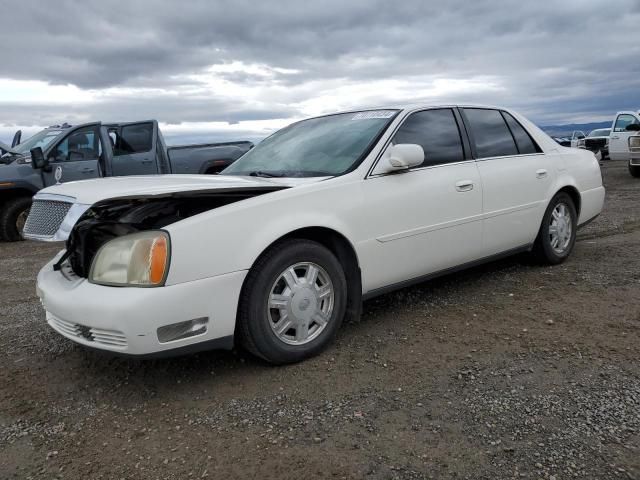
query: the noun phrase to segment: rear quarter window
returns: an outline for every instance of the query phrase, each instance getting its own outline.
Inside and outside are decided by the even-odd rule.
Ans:
[[[511,115],[507,112],[502,111],[502,113],[516,142],[517,147],[520,154],[531,154],[540,153],[541,151],[540,147],[536,144],[532,138],[522,125]]]

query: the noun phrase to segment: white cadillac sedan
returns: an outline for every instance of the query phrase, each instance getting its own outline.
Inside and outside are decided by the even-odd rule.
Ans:
[[[563,263],[574,247],[577,229],[601,213],[605,193],[598,162],[590,151],[564,148],[519,114],[502,108],[448,105],[389,108],[340,113],[299,121],[273,134],[217,176],[161,176],[112,178],[68,183],[47,188],[36,195],[25,229],[25,237],[40,240],[66,240],[66,247],[38,274],[37,289],[51,327],[64,336],[88,347],[137,356],[165,355],[238,345],[273,364],[295,362],[316,354],[331,343],[345,317],[358,317],[363,299],[502,256],[529,250],[541,263]]]

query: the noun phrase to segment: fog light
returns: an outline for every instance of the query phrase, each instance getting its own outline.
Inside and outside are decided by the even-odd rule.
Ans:
[[[158,339],[160,343],[164,343],[187,338],[199,335],[206,333],[207,329],[208,317],[203,317],[168,325],[158,328],[157,333]]]

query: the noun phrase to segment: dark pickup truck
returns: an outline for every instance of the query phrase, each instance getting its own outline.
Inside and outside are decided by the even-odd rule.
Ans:
[[[12,147],[0,145],[4,153],[0,158],[0,240],[16,241],[21,239],[21,233],[29,211],[32,196],[42,188],[58,183],[102,177],[137,175],[173,174],[214,174],[224,169],[254,146],[248,141],[177,146],[167,147],[156,120],[136,122],[112,124],[90,123],[72,127],[65,124],[44,129],[25,141]],[[42,158],[38,165],[31,159],[34,148]]]

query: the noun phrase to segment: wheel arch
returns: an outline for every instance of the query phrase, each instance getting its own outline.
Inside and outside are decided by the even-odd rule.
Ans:
[[[554,194],[552,198],[556,196],[557,194],[561,193],[565,193],[569,195],[573,201],[576,209],[577,217],[580,218],[581,208],[581,202],[582,202],[580,193],[576,187],[572,185],[566,185],[561,188]]]
[[[317,226],[310,226],[296,229],[279,237],[268,245],[256,258],[251,267],[269,250],[275,247],[282,241],[292,239],[310,240],[321,244],[332,252],[343,266],[347,282],[347,299],[346,320],[355,320],[360,317],[362,306],[362,277],[357,253],[351,242],[341,233],[329,227]]]

